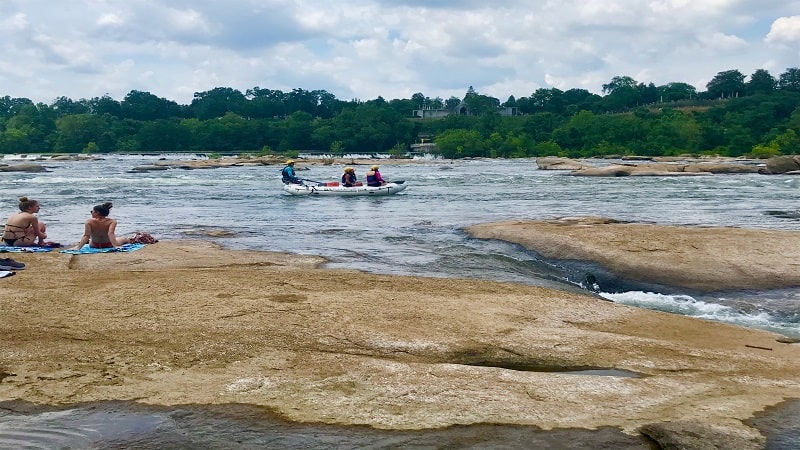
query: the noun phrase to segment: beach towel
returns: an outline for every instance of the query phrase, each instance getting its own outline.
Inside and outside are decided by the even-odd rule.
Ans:
[[[93,248],[86,244],[80,249],[72,249],[60,250],[60,253],[73,254],[95,254],[99,253],[122,252],[129,252],[137,250],[143,248],[146,244],[137,243],[135,244],[125,244],[117,248]]]
[[[56,246],[14,246],[0,245],[0,253],[8,252],[13,253],[18,253],[27,252],[31,253],[38,252],[48,252],[60,247],[60,245]]]

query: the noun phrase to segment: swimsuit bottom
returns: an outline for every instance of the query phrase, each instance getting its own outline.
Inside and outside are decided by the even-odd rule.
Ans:
[[[111,248],[115,246],[110,242],[106,242],[104,243],[91,243],[90,246],[92,248]]]
[[[10,246],[14,246],[14,244],[17,240],[19,238],[3,238],[3,239],[9,247]]]

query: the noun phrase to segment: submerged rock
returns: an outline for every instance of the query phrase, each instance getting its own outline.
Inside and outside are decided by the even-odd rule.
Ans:
[[[31,163],[20,163],[22,164],[4,165],[0,165],[0,172],[28,172],[32,173],[43,172],[49,171],[43,166],[39,164]]]

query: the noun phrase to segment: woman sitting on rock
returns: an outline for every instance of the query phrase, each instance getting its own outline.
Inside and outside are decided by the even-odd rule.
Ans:
[[[113,205],[110,201],[103,204],[94,206],[91,212],[91,218],[86,220],[84,233],[79,243],[75,248],[79,250],[87,243],[93,248],[115,248],[131,242],[129,238],[116,238],[115,232],[117,220],[107,217]]]
[[[39,201],[20,196],[18,206],[20,211],[9,216],[5,224],[2,238],[5,245],[12,246],[35,246],[38,238],[38,245],[45,245],[46,233],[46,225],[38,220],[36,214],[40,209]]]

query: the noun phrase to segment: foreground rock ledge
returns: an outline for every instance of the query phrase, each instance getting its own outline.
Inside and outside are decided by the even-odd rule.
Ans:
[[[641,427],[676,422],[701,425],[757,448],[764,438],[741,421],[800,392],[800,346],[777,342],[774,334],[613,304],[592,297],[543,288],[498,282],[389,276],[316,268],[322,259],[281,254],[223,250],[209,243],[181,241],[156,243],[133,253],[71,256],[57,253],[13,254],[29,266],[14,277],[1,279],[0,401],[17,399],[50,405],[115,399],[162,405],[243,403],[266,406],[292,420],[342,424],[364,424],[383,429],[423,429],[458,424],[491,423],[535,425],[545,429],[616,427],[635,434]],[[556,371],[578,367],[610,368],[638,373],[638,378],[565,374]],[[513,370],[524,366],[537,367],[556,372]]]

